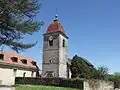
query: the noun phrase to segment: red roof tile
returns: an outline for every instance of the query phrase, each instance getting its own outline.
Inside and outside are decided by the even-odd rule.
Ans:
[[[47,29],[47,33],[56,32],[60,32],[64,33],[64,29],[59,20],[57,15],[56,15],[54,20],[53,23],[50,24]]]
[[[54,22],[48,26],[47,33],[56,32],[60,31],[60,32],[64,33],[64,29],[62,25],[58,22]]]
[[[2,62],[4,62],[8,64],[12,64],[19,65],[32,68],[36,68],[37,67],[30,62],[33,62],[33,60],[29,58],[23,56],[15,52],[13,52],[1,51],[0,54],[3,54],[4,56],[4,58]],[[13,62],[12,58],[11,60],[12,57],[17,57],[18,58],[18,62]],[[27,60],[27,64],[22,63],[21,59],[22,60],[23,59]],[[35,62],[35,61],[34,60],[34,62]]]

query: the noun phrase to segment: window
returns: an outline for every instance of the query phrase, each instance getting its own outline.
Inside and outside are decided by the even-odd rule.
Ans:
[[[23,59],[21,60],[23,64],[27,64],[27,60],[25,59]]]
[[[53,46],[53,40],[49,40],[49,46]]]
[[[52,60],[50,60],[50,63],[52,63]]]
[[[63,38],[63,47],[65,47],[65,40]]]
[[[53,71],[46,71],[45,76],[49,78],[50,77],[54,77],[55,75]]]
[[[14,62],[18,62],[18,58],[16,57],[11,57],[11,60]]]
[[[35,76],[34,75],[34,71],[31,72],[31,77]]]
[[[33,66],[36,66],[36,62],[34,61],[31,62]]]
[[[0,60],[3,60],[4,59],[4,55],[2,54],[0,54]]]
[[[23,74],[23,77],[25,77],[26,73],[25,71]]]
[[[2,80],[0,80],[0,84],[2,84]]]
[[[17,69],[13,69],[13,76],[16,77]]]

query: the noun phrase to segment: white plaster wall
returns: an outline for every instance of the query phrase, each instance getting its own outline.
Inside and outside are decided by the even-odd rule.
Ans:
[[[60,41],[59,45],[59,49],[60,47],[59,52],[59,57],[60,63],[62,63],[67,64],[68,58],[68,49],[67,51],[68,47],[68,39],[64,37],[64,36],[60,34],[59,37],[59,43]],[[65,41],[65,47],[63,47],[63,38]]]
[[[25,76],[26,77],[32,77],[31,74],[32,76],[32,71],[23,70],[19,70],[18,68],[16,75],[16,77],[23,77],[23,74],[26,73]],[[34,72],[33,75],[33,77],[36,77],[36,72]]]
[[[0,68],[0,81],[1,81],[0,85],[14,85],[15,82],[13,81],[15,81],[15,77],[13,71],[13,69],[5,68]],[[17,77],[23,77],[23,73],[26,72],[26,73],[25,77],[31,77],[31,75],[32,71],[22,70],[17,69],[16,76]],[[36,72],[34,72],[33,77],[36,77]]]
[[[59,66],[59,77],[66,78],[67,78],[67,65],[61,64]]]
[[[62,35],[60,33],[59,38],[59,43],[60,41],[59,45],[60,49],[59,50],[59,77],[62,77],[67,78],[67,69],[68,55],[68,51],[67,50],[68,46],[68,42],[67,38],[66,38]],[[63,38],[65,41],[65,47],[63,47]]]
[[[69,77],[70,79],[72,74],[70,68],[69,70]]]
[[[5,68],[0,68],[0,84],[5,85],[11,85],[12,84],[13,86],[14,82],[13,71],[14,70]]]

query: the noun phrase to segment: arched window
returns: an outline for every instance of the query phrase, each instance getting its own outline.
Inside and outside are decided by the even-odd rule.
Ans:
[[[0,60],[3,60],[4,58],[4,54],[0,54]]]
[[[53,46],[53,40],[49,40],[49,46]]]
[[[50,60],[50,63],[52,63],[52,60]]]
[[[16,77],[17,69],[13,69],[13,76]]]
[[[54,72],[52,71],[46,71],[45,76],[49,78],[50,77],[54,77]]]
[[[34,75],[34,71],[31,72],[31,77],[35,76]]]
[[[63,38],[63,47],[65,47],[65,40]]]
[[[26,72],[24,72],[23,75],[24,78],[26,76]]]

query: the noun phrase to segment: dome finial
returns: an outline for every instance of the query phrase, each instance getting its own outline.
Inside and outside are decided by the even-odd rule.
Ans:
[[[58,21],[58,15],[56,13],[54,20],[54,21]]]
[[[59,20],[58,17],[58,13],[57,15],[58,12],[56,7],[56,14],[54,20],[54,21],[58,21]]]

